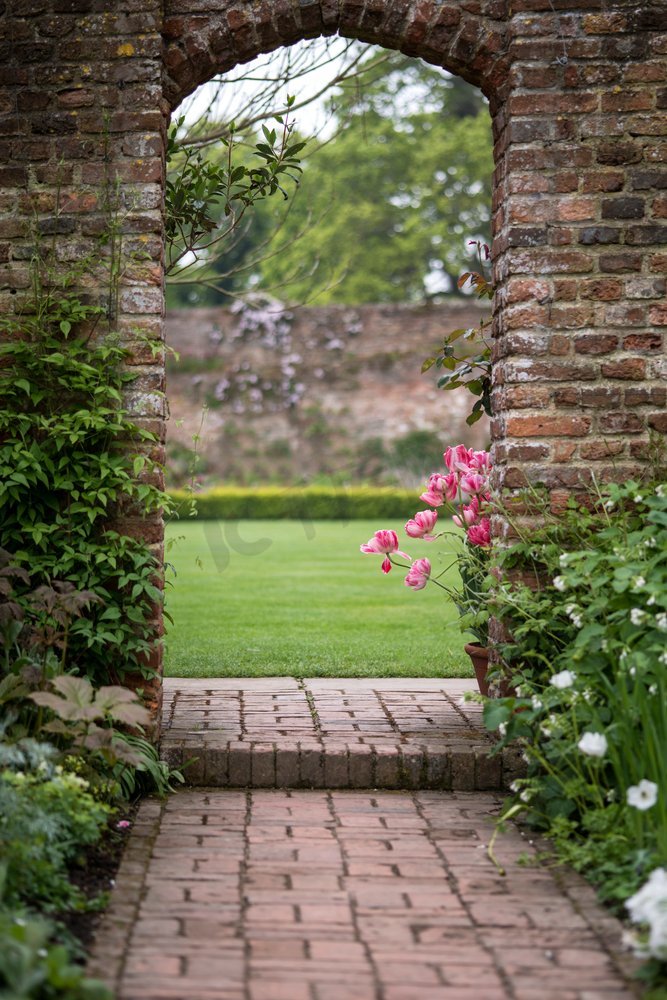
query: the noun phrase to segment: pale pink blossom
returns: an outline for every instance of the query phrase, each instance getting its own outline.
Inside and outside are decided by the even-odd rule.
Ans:
[[[461,477],[460,484],[460,489],[462,493],[473,494],[478,494],[487,487],[487,478],[479,473],[469,472]]]
[[[443,493],[439,493],[431,489],[421,494],[419,499],[433,507],[438,507],[444,504],[445,498]]]
[[[451,501],[456,498],[458,490],[458,479],[455,473],[451,473],[444,477],[444,493],[446,501]]]
[[[441,506],[444,502],[453,500],[456,496],[458,488],[457,476],[454,474],[444,475],[437,473],[433,473],[429,478],[427,484],[427,490],[419,498],[433,507]]]
[[[461,467],[468,469],[470,462],[470,457],[473,453],[467,449],[464,445],[457,445],[459,446],[447,448],[443,456],[445,464],[450,472],[461,471]]]
[[[431,562],[426,558],[423,558],[415,560],[405,579],[405,585],[415,590],[420,590],[425,587],[429,579],[431,571]]]
[[[478,524],[473,525],[467,529],[467,538],[471,545],[486,547],[490,546],[491,542],[490,519],[484,516]]]
[[[367,543],[360,545],[360,552],[367,554],[383,554],[387,555],[394,552],[398,555],[409,560],[410,556],[398,549],[398,537],[396,532],[390,529],[384,529],[375,532],[374,536]],[[384,573],[388,573],[391,568],[391,561],[387,558],[383,561],[381,569]]]
[[[469,465],[470,469],[480,472],[488,473],[492,466],[489,452],[485,451],[471,451],[469,458]]]
[[[438,519],[438,515],[436,511],[427,510],[429,511],[420,511],[415,514],[414,518],[409,520],[405,525],[405,531],[408,536],[412,538],[421,538],[428,541],[432,541],[434,537],[431,533]]]
[[[429,477],[427,484],[427,489],[419,498],[433,507],[441,506],[446,500],[444,495],[446,486],[445,476],[435,473]]]
[[[471,499],[470,504],[461,508],[461,514],[454,515],[452,519],[458,527],[469,527],[477,522],[480,516],[479,500],[476,496]]]

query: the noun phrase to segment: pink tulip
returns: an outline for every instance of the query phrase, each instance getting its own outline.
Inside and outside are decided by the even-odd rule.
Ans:
[[[443,457],[446,465],[450,472],[460,471],[461,466],[468,468],[470,455],[472,455],[464,445],[460,445],[453,448],[448,448],[445,452]]]
[[[483,517],[479,524],[471,526],[467,531],[467,538],[471,545],[482,547],[487,547],[491,545],[490,519],[487,517]]]
[[[456,498],[458,490],[458,479],[455,473],[451,473],[444,477],[444,493],[446,501],[451,501]]]
[[[431,571],[431,563],[427,558],[416,559],[405,579],[405,585],[415,590],[420,590],[425,587],[429,579]]]
[[[471,469],[479,472],[488,472],[492,467],[489,452],[483,451],[472,451],[470,455],[469,466]]]
[[[470,472],[463,476],[460,481],[460,488],[462,493],[473,494],[479,493],[481,491],[487,486],[487,481],[486,477],[477,473]]]
[[[429,478],[427,484],[427,491],[420,496],[421,500],[433,507],[441,506],[446,500],[453,500],[457,492],[457,477],[451,474],[446,476],[439,473],[433,473]]]
[[[419,499],[433,507],[438,507],[444,504],[445,498],[443,494],[430,489],[429,490],[421,494]]]
[[[475,523],[479,517],[479,501],[477,497],[472,497],[470,504],[461,508],[461,516],[455,514],[452,519],[458,527],[469,527]]]
[[[416,513],[414,518],[409,520],[405,526],[405,531],[408,536],[412,538],[421,538],[428,541],[433,540],[434,536],[430,534],[435,526],[438,516],[437,511],[421,511]]]
[[[398,549],[398,537],[395,531],[388,529],[376,531],[370,542],[360,545],[360,552],[367,554],[387,554],[395,552],[400,556],[409,560],[411,559],[407,554]],[[390,572],[392,564],[388,557],[383,562],[381,568],[384,573]]]

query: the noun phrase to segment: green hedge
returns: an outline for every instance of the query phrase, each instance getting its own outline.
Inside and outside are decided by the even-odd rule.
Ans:
[[[274,520],[279,519],[342,520],[389,518],[408,519],[420,506],[417,490],[407,490],[394,488],[358,487],[341,488],[312,486],[303,488],[265,487],[257,488],[223,487],[196,494],[196,517],[203,520],[228,519]],[[170,491],[170,495],[176,503],[181,517],[187,517],[190,495],[185,491]]]

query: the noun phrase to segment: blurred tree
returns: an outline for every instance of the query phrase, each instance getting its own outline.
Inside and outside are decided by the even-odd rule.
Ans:
[[[257,285],[289,301],[315,304],[414,301],[445,293],[457,293],[456,276],[475,259],[467,241],[475,239],[490,242],[492,151],[490,122],[484,98],[476,88],[418,60],[373,49],[355,65],[352,73],[330,89],[331,128],[329,138],[313,138],[299,156],[303,174],[299,191],[287,207],[273,198],[256,205],[230,239],[189,273],[176,273],[167,304],[218,304]],[[210,122],[199,127],[203,135],[217,134]]]

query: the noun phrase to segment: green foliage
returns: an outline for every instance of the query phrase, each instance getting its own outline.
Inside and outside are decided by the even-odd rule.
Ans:
[[[54,927],[50,922],[41,918],[18,916],[0,911],[0,1000],[112,1000],[112,993],[103,983],[86,977],[83,967],[71,962],[66,947],[52,943]]]
[[[414,505],[414,491],[390,487],[328,487],[310,486],[293,488],[271,487],[246,488],[242,487],[221,487],[197,494],[195,516],[200,520],[270,519],[347,520],[370,518],[407,518],[412,516]],[[169,495],[176,508],[189,503],[190,495],[185,491],[171,491]]]
[[[122,510],[140,517],[157,511],[164,503],[163,495],[145,479],[153,469],[145,453],[153,437],[133,424],[122,409],[122,394],[134,377],[121,367],[126,352],[110,337],[84,336],[80,323],[98,320],[100,309],[85,305],[68,289],[68,278],[55,287],[44,287],[39,279],[40,265],[34,262],[35,285],[33,298],[21,315],[0,320],[0,332],[11,339],[0,347],[0,547],[11,553],[14,565],[30,570],[32,589],[51,585],[54,580],[66,581],[72,592],[95,594],[95,604],[73,622],[64,641],[71,666],[103,681],[138,669],[140,658],[150,647],[152,610],[162,596],[155,584],[156,562],[146,545],[111,529],[108,522]],[[24,581],[13,579],[18,602],[28,589]]]
[[[331,140],[304,156],[301,188],[277,234],[272,249],[258,268],[266,286],[285,288],[284,295],[296,301],[355,303],[415,301],[447,290],[456,292],[456,278],[468,254],[466,243],[468,239],[491,239],[488,229],[491,201],[492,145],[489,115],[480,92],[424,63],[396,54],[374,72],[361,88],[340,89],[332,95],[337,132]]]
[[[165,190],[167,261],[167,272],[173,271],[187,255],[205,255],[209,248],[229,236],[247,209],[279,191],[286,200],[288,196],[284,186],[288,180],[298,185],[298,175],[301,171],[298,155],[306,143],[292,139],[293,125],[285,115],[274,116],[279,129],[262,126],[262,137],[254,145],[250,156],[239,156],[234,124],[230,126],[229,134],[220,138],[220,150],[203,152],[196,144],[184,145],[178,139],[184,121],[182,117],[170,128],[167,152],[169,168]],[[287,112],[294,102],[294,98],[287,98]]]
[[[475,424],[485,412],[491,418],[491,346],[485,339],[485,331],[491,320],[482,319],[477,327],[465,329],[456,329],[445,336],[442,346],[436,356],[428,358],[422,363],[422,374],[434,367],[450,372],[438,378],[437,386],[444,390],[452,390],[463,386],[477,398],[466,421],[469,426]],[[493,299],[494,289],[483,271],[465,272],[458,278],[458,286],[463,287],[469,281],[478,299]],[[490,251],[487,245],[475,240],[480,268],[489,259]]]
[[[38,705],[51,710],[58,718],[43,725],[42,731],[55,734],[66,743],[69,752],[86,752],[98,754],[111,764],[119,762],[137,764],[138,759],[126,742],[118,734],[116,728],[118,724],[133,726],[146,725],[150,720],[150,713],[140,703],[136,694],[128,689],[118,686],[103,686],[95,691],[88,679],[65,675],[52,678],[50,691],[38,691],[29,696]]]
[[[664,742],[667,729],[666,633],[667,628],[667,489],[663,484],[630,482],[620,485],[612,484],[570,503],[565,513],[556,517],[541,509],[538,496],[526,498],[532,513],[542,512],[542,524],[519,529],[519,539],[500,557],[505,573],[519,569],[533,580],[531,587],[517,582],[501,586],[494,609],[512,635],[501,650],[510,668],[517,694],[485,705],[486,726],[501,731],[503,743],[518,738],[528,759],[528,776],[516,784],[515,808],[520,807],[529,822],[544,829],[555,844],[557,854],[592,879],[604,898],[620,906],[641,885],[652,868],[667,864],[667,773],[664,766]]]
[[[83,847],[98,842],[112,809],[90,795],[88,783],[58,766],[52,774],[47,764],[32,772],[4,770],[0,774],[0,877],[4,890],[2,898],[5,905],[11,907],[27,905],[54,912],[87,907],[85,897],[68,879],[67,867],[78,855]]]
[[[163,797],[174,791],[177,785],[184,782],[184,776],[179,770],[173,769],[164,761],[160,760],[157,748],[143,736],[135,733],[116,733],[115,744],[121,743],[125,745],[125,756],[118,755],[118,760],[112,772],[119,784],[123,795],[126,799],[134,799],[142,795],[151,794]],[[131,758],[132,767],[124,766],[122,762]]]

